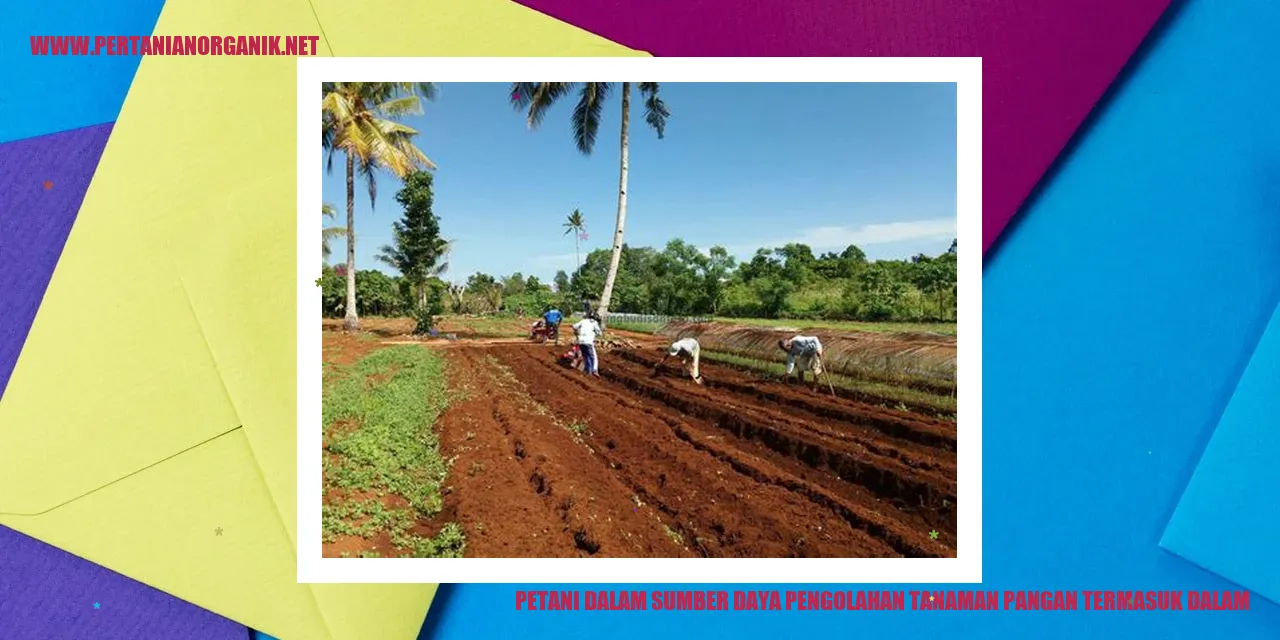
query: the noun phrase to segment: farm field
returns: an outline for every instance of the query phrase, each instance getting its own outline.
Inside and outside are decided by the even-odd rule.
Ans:
[[[414,340],[412,320],[364,318],[362,334],[342,334],[339,322],[325,320],[326,414],[332,390],[355,371],[365,371],[363,406],[376,406],[388,386],[422,401],[411,424],[383,454],[348,446],[388,476],[352,491],[352,479],[369,476],[334,450],[334,444],[396,417],[395,413],[326,426],[326,556],[614,557],[954,557],[956,518],[956,423],[917,403],[870,402],[866,394],[842,385],[832,392],[781,383],[747,360],[714,353],[703,354],[703,388],[678,375],[680,365],[669,362],[660,376],[652,375],[668,337],[618,331],[631,344],[601,353],[600,379],[590,378],[556,363],[560,349],[523,340],[529,320],[445,317],[438,328],[458,339]],[[375,462],[384,456],[411,456],[429,469],[406,475],[394,465]],[[403,388],[403,380],[415,380],[422,389]]]
[[[332,557],[949,557],[956,556],[958,241],[954,84],[902,89],[901,83],[766,84],[738,83],[447,83],[335,82],[323,85],[321,147],[330,159],[321,187],[318,295],[323,326],[323,554]],[[571,327],[584,320],[597,348],[576,359]],[[888,140],[911,163],[883,163]],[[701,358],[697,381],[683,359]],[[502,161],[475,152],[500,147]],[[545,343],[556,324],[563,343]]]

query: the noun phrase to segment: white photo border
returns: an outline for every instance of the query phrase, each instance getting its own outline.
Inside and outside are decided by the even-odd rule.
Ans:
[[[297,576],[300,583],[771,583],[979,583],[982,576],[982,331],[981,58],[568,58],[298,58],[298,299]],[[317,318],[321,297],[316,266],[322,263],[318,241],[321,224],[322,149],[315,135],[319,127],[318,90],[322,81],[401,81],[418,77],[441,82],[509,82],[532,78],[545,80],[556,77],[574,81],[641,79],[671,82],[932,82],[957,84],[957,238],[960,247],[958,269],[957,360],[958,382],[957,417],[961,435],[957,439],[957,558],[932,559],[873,558],[811,559],[761,558],[727,559],[624,558],[557,559],[546,558],[376,559],[322,557],[321,324]]]

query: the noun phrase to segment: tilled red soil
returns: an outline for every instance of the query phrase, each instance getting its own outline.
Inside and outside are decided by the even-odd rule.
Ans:
[[[678,364],[659,377],[652,374],[660,353],[618,351],[602,354],[601,378],[591,378],[556,364],[554,348],[512,344],[448,349],[451,384],[467,392],[440,419],[443,454],[455,458],[445,494],[446,512],[465,527],[468,557],[612,556],[617,557],[955,557],[956,424],[888,410],[758,378],[726,367],[703,364],[704,388],[676,375]]]

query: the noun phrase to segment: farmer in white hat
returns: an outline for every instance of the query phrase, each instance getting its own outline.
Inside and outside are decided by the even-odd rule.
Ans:
[[[673,356],[679,357],[685,372],[691,376],[695,383],[702,385],[703,381],[699,371],[700,346],[697,340],[693,338],[683,338],[672,343],[664,356],[654,367],[654,374],[658,373],[659,369],[667,359]]]
[[[787,353],[787,365],[783,380],[789,383],[791,374],[795,371],[798,363],[797,379],[803,384],[805,371],[811,371],[813,375],[813,388],[817,390],[820,375],[824,373],[821,357],[823,352],[823,348],[818,338],[811,336],[795,336],[790,338],[778,340],[778,347]]]

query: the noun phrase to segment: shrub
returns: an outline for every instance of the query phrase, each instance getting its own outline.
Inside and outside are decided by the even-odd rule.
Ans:
[[[426,335],[430,334],[434,327],[435,317],[427,307],[421,307],[414,313],[414,318],[416,323],[413,332],[414,335]]]

